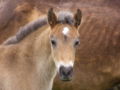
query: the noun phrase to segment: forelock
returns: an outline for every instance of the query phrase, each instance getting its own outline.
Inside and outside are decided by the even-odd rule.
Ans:
[[[60,23],[73,24],[74,23],[73,14],[71,12],[65,11],[60,11],[58,14],[58,22]]]

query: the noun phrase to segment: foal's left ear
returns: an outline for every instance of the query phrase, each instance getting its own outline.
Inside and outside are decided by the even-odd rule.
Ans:
[[[77,9],[77,11],[75,15],[74,14],[75,23],[74,24],[77,29],[79,25],[80,25],[82,16],[82,13],[80,9]]]
[[[53,8],[50,8],[48,12],[48,22],[50,25],[52,29],[57,23],[57,18],[53,10]]]

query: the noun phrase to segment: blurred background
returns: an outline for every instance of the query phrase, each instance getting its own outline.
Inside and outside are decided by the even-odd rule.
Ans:
[[[34,20],[35,20],[41,16],[46,15],[49,8],[53,7],[56,12],[56,13],[62,10],[68,10],[74,13],[78,7],[79,8],[80,8],[82,12],[82,24],[81,24],[79,29],[81,44],[78,50],[77,51],[76,59],[74,71],[74,76],[72,81],[68,82],[64,82],[60,81],[58,77],[56,77],[54,84],[53,90],[120,90],[120,84],[119,86],[120,80],[120,0],[0,0],[0,44],[4,41],[9,37],[13,35],[18,31],[20,27]]]

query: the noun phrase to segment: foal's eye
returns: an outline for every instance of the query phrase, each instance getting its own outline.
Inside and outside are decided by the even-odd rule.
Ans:
[[[57,44],[55,40],[51,40],[52,47],[53,45],[55,47]]]
[[[74,44],[75,47],[79,45],[80,43],[79,39],[78,41],[77,39]]]

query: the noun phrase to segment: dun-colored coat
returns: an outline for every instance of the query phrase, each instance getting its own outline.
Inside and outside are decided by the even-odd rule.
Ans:
[[[64,13],[63,16],[61,14],[58,16],[58,20],[52,9],[50,9],[48,13],[48,21],[50,25],[43,25],[47,23],[46,19],[41,19],[33,22],[21,28],[20,32],[17,33],[17,34],[6,41],[0,47],[0,90],[51,90],[54,78],[58,70],[59,74],[60,72],[61,79],[65,81],[70,80],[71,80],[73,64],[75,59],[75,55],[76,47],[79,43],[79,34],[77,28],[80,23],[81,19],[81,13],[79,9],[78,8],[77,12],[74,17],[74,21],[71,17],[71,13]],[[59,16],[62,17],[63,18],[59,20]]]

